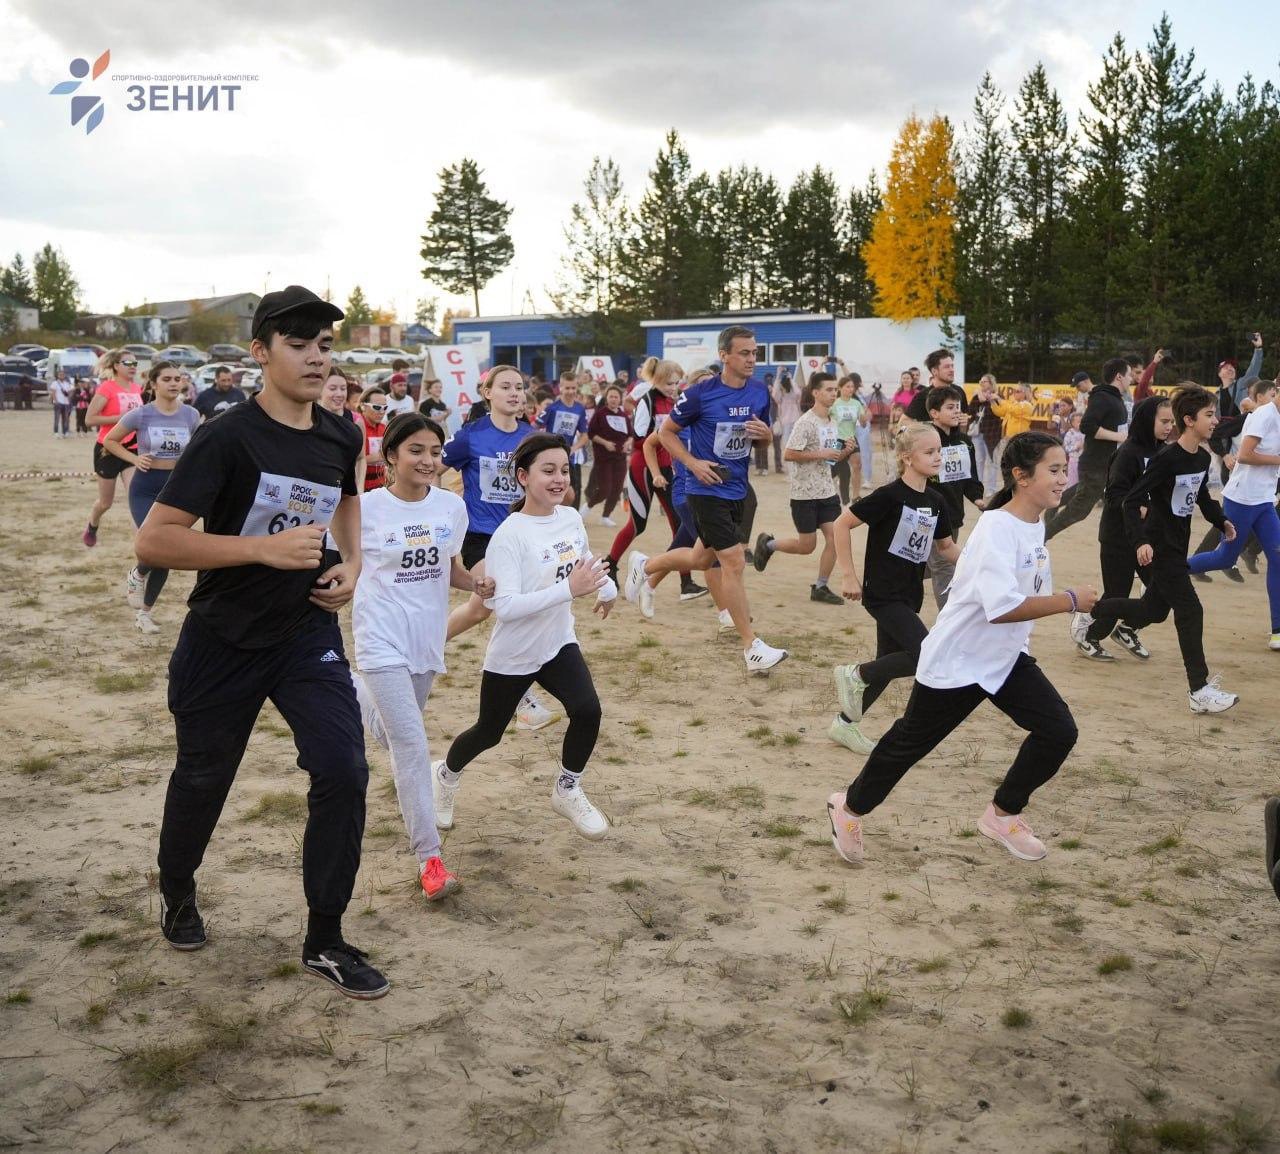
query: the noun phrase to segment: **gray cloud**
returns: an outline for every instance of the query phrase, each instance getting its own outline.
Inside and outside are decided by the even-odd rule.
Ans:
[[[249,42],[304,56],[321,68],[334,68],[345,44],[360,43],[421,59],[447,56],[476,70],[538,77],[575,105],[642,127],[696,126],[699,131],[748,132],[805,118],[829,125],[852,122],[876,128],[897,124],[908,109],[965,114],[981,73],[989,67],[1015,77],[1035,62],[1041,35],[1059,29],[1107,38],[1126,12],[1118,0],[1078,0],[1067,9],[1053,0],[912,0],[896,5],[851,3],[847,0],[658,0],[643,5],[612,0],[558,0],[553,4],[531,4],[526,0],[437,0],[429,5],[401,0],[373,0],[356,8],[332,0],[233,0],[157,8],[153,0],[66,0],[14,0],[14,6],[73,52],[107,44],[118,52],[177,61],[194,47],[232,50]]]

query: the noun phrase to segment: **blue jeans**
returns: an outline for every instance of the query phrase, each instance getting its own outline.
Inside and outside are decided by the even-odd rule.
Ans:
[[[1280,515],[1270,501],[1255,505],[1243,505],[1224,497],[1223,504],[1225,515],[1236,529],[1235,540],[1227,541],[1225,536],[1214,551],[1198,553],[1189,558],[1189,566],[1192,574],[1217,569],[1226,569],[1234,566],[1251,534],[1255,534],[1263,549],[1267,563],[1266,583],[1270,609],[1272,633],[1280,632]]]

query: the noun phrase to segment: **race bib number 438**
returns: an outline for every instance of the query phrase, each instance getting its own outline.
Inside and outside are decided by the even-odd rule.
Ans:
[[[281,475],[262,473],[260,477],[253,505],[247,514],[240,532],[240,536],[261,536],[270,535],[303,525],[315,524],[328,528],[342,495],[339,488]]]

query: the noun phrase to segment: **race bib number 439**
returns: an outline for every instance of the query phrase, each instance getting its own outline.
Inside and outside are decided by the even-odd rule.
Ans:
[[[487,457],[480,457],[479,464],[481,499],[487,502],[509,505],[513,504],[521,496],[521,489],[514,477],[511,461]]]
[[[303,525],[315,524],[328,528],[342,495],[339,488],[281,475],[262,473],[260,477],[253,505],[247,514],[240,532],[240,536],[261,536],[270,535]]]

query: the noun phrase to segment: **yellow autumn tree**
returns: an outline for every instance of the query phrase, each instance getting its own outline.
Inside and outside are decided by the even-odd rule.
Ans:
[[[957,186],[954,168],[952,128],[946,119],[935,115],[927,124],[913,114],[904,124],[892,152],[881,208],[873,219],[871,234],[861,250],[869,278],[874,282],[876,315],[896,320],[949,315],[955,308],[955,264],[954,241]]]

